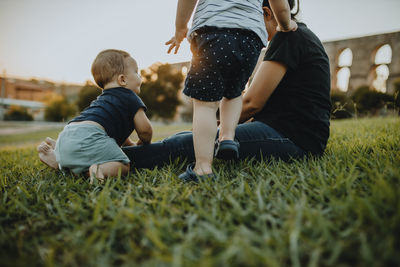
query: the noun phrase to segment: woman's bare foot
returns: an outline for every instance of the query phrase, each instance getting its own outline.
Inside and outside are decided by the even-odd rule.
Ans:
[[[46,143],[54,150],[55,148],[56,142],[57,141],[49,137],[46,137],[45,142]]]
[[[98,167],[100,166],[96,164],[92,164],[89,168],[90,185],[91,184],[93,184],[95,179],[97,179],[99,183],[104,183],[104,173],[102,172],[102,168]]]
[[[39,159],[48,166],[54,169],[58,169],[58,164],[56,160],[56,156],[55,155],[54,150],[51,146],[46,143],[48,142],[42,142],[37,148]]]

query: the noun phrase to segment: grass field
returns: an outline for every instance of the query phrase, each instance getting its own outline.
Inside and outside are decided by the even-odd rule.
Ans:
[[[37,158],[34,144],[0,148],[0,266],[7,266],[200,266],[400,266],[400,118],[374,118],[332,122],[331,136],[326,153],[322,158],[297,161],[291,164],[278,161],[256,163],[251,160],[228,166],[218,161],[215,168],[220,180],[196,184],[183,184],[176,178],[184,166],[176,163],[161,169],[140,171],[125,178],[109,179],[105,185],[90,185],[85,179],[62,175],[45,167]],[[16,146],[19,142],[11,138]]]

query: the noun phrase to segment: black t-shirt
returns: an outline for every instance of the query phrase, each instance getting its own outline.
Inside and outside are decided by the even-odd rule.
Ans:
[[[74,122],[87,120],[94,121],[102,125],[109,136],[115,139],[118,145],[121,146],[130,135],[135,128],[134,123],[134,117],[139,108],[146,110],[146,107],[141,99],[132,91],[122,87],[112,88],[104,90],[100,96],[90,104],[90,106],[80,113],[80,115],[69,122]]]
[[[287,71],[283,78],[266,103],[262,110],[256,114],[255,119],[269,125],[276,130],[287,137],[300,147],[306,151],[315,154],[322,154],[325,149],[329,137],[330,115],[331,104],[330,99],[330,77],[329,60],[321,42],[303,23],[299,23],[298,31],[292,32],[279,32],[272,38],[264,59],[266,61],[275,61],[283,64],[287,67]]]

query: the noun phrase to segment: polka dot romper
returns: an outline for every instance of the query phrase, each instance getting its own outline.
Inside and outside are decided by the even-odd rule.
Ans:
[[[185,87],[183,93],[188,96],[203,101],[213,102],[221,100],[224,97],[231,99],[240,96],[256,64],[258,57],[263,45],[258,35],[251,31],[242,29],[235,29],[211,27],[206,26],[199,29],[195,32],[191,42],[192,57],[191,66],[185,81]]]

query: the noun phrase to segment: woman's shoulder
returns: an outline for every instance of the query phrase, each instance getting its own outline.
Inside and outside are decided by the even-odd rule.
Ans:
[[[307,51],[314,51],[317,49],[323,49],[323,44],[314,32],[308,28],[306,24],[299,22],[297,31],[287,32],[278,32],[271,41],[271,46],[280,47],[278,46],[286,47],[281,45],[287,43],[287,49],[293,49],[297,50],[302,53],[307,53]]]
[[[298,32],[299,38],[303,38],[301,39],[306,42],[308,41],[322,46],[322,43],[318,36],[310,29],[308,28],[306,24],[302,23],[299,23]]]

